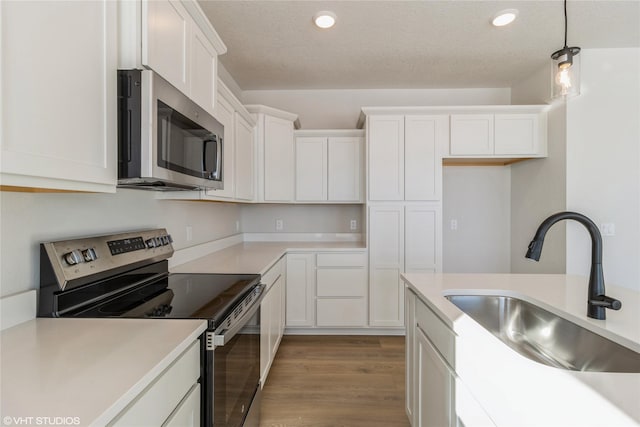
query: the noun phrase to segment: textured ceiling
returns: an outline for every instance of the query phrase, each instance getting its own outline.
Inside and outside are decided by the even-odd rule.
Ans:
[[[308,89],[509,87],[515,81],[544,66],[552,52],[563,46],[563,0],[524,1],[241,1],[199,0],[200,4],[228,48],[228,52],[219,59],[242,89]],[[575,1],[568,1],[569,28],[568,45],[585,48],[640,47],[640,1]],[[519,10],[519,18],[508,27],[496,28],[489,23],[496,11],[514,7]],[[319,10],[333,10],[338,16],[334,29],[319,30],[311,22],[313,15]]]

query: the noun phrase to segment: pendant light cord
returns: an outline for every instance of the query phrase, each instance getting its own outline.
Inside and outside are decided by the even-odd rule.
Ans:
[[[567,48],[567,29],[568,25],[567,20],[567,0],[564,0],[564,18],[565,22],[564,35],[564,48]]]

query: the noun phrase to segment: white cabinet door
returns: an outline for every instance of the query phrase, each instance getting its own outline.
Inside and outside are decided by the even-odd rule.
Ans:
[[[495,155],[522,155],[529,154],[534,155],[539,154],[539,136],[538,132],[539,126],[539,118],[537,114],[495,114]]]
[[[402,206],[371,206],[369,213],[370,279],[369,301],[370,305],[370,325],[382,327],[402,326],[404,322],[403,308],[404,304],[403,287],[399,276],[404,266],[404,212]]]
[[[220,97],[215,109],[214,116],[224,127],[222,170],[223,176],[223,189],[217,190],[207,190],[206,193],[208,196],[228,198],[233,198],[235,194],[234,176],[234,163],[235,133],[234,120],[235,110],[232,104],[223,97]]]
[[[267,292],[261,302],[260,311],[260,374],[261,386],[264,387],[271,364],[271,355],[272,357],[270,342],[272,312],[274,309],[274,302],[273,304],[274,294],[272,287],[265,292]]]
[[[2,32],[2,71],[0,75],[0,137],[2,182],[3,186],[31,187],[87,191],[115,191],[117,167],[117,116],[117,3],[109,0],[85,2],[52,2],[0,1],[0,25]]]
[[[189,91],[191,99],[204,109],[210,113],[215,114],[215,107],[217,95],[217,53],[207,38],[197,25],[192,25],[191,39],[190,82],[190,89]],[[227,129],[225,125],[225,134]]]
[[[368,143],[368,173],[369,199],[376,201],[404,200],[404,116],[400,115],[376,115],[368,118],[368,129],[367,133]]]
[[[442,258],[441,249],[441,205],[436,203],[427,205],[410,205],[405,207],[405,272],[432,272],[441,271]]]
[[[366,300],[363,298],[319,298],[317,301],[317,326],[322,327],[364,327],[366,324]]]
[[[405,287],[405,326],[406,330],[405,335],[405,408],[408,418],[413,426],[418,426],[414,419],[414,410],[415,406],[414,391],[416,386],[416,379],[414,374],[415,370],[414,362],[415,358],[415,303],[416,295]]]
[[[142,17],[143,22],[142,39],[142,63],[151,68],[184,93],[189,95],[190,88],[189,84],[190,72],[190,54],[192,23],[191,17],[179,0],[156,0],[152,1],[142,1],[143,12]]]
[[[358,202],[362,201],[363,173],[363,151],[364,139],[359,137],[330,137],[328,140],[328,201],[349,201]]]
[[[305,326],[314,326],[315,322],[315,254],[297,254],[293,253],[287,255],[286,276],[286,327]]]
[[[294,197],[294,149],[293,124],[291,121],[271,116],[265,115],[264,120],[264,201],[291,201]]]
[[[327,201],[327,138],[323,137],[297,137],[295,142],[296,156],[295,183],[296,201]]]
[[[239,113],[235,112],[234,130],[235,136],[235,164],[234,168],[235,176],[235,198],[243,200],[255,200],[255,130]]]
[[[494,118],[492,114],[452,114],[451,118],[450,155],[490,155],[494,153]]]
[[[416,371],[414,376],[417,380],[415,392],[416,405],[414,419],[418,422],[414,423],[414,427],[454,427],[453,406],[454,376],[420,328],[416,328],[415,333],[416,346],[415,357],[415,365]]]
[[[161,427],[200,427],[200,405],[201,401],[200,384],[196,384],[168,419]]]
[[[435,200],[441,200],[442,176],[442,158],[444,149],[448,141],[448,116],[405,116],[405,143],[404,160],[405,168],[404,199],[408,201]]]
[[[284,279],[281,275],[273,285],[270,292],[273,293],[272,304],[269,340],[271,363],[275,357],[282,335],[282,319],[283,315],[282,298],[282,293],[284,289]]]

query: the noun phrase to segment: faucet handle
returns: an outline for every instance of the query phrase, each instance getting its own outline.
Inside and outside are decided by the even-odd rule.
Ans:
[[[622,305],[620,301],[616,299],[607,296],[601,295],[603,296],[598,296],[590,301],[592,305],[606,308],[614,310],[620,310]]]

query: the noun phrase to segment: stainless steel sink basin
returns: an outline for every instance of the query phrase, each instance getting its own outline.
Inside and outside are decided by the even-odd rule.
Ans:
[[[451,295],[445,297],[504,343],[525,357],[549,366],[570,370],[582,371],[640,373],[640,354],[558,316],[533,304],[513,297],[480,295]]]

